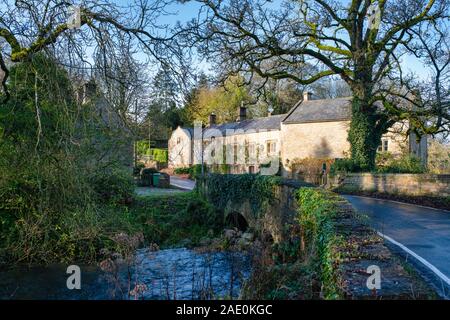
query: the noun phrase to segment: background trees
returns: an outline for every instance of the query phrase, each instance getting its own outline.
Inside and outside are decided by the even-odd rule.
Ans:
[[[35,54],[32,60],[11,67],[9,86],[11,94],[7,102],[1,105],[0,112],[0,254],[2,261],[43,262],[80,257],[91,259],[96,253],[96,227],[99,204],[104,200],[105,190],[98,188],[99,177],[106,175],[116,182],[107,195],[117,200],[127,196],[134,190],[129,177],[122,172],[121,146],[124,140],[117,140],[118,135],[125,138],[120,123],[110,124],[100,115],[102,106],[95,103],[95,92],[82,104],[75,94],[67,72],[54,61],[43,54]]]
[[[295,2],[285,1],[281,5],[261,0],[230,1],[214,0],[199,0],[204,6],[199,18],[190,24],[191,29],[196,31],[191,40],[199,44],[199,50],[214,63],[232,73],[243,72],[273,79],[290,79],[302,85],[309,85],[323,78],[335,75],[347,83],[352,93],[352,119],[348,137],[351,144],[351,156],[355,163],[363,169],[373,169],[375,162],[375,155],[381,136],[396,121],[408,119],[417,133],[435,134],[441,131],[443,119],[448,119],[448,110],[416,102],[413,108],[410,103],[401,103],[393,97],[406,89],[399,85],[386,84],[391,77],[402,69],[399,59],[403,50],[410,44],[415,43],[418,39],[410,33],[424,23],[437,23],[449,17],[449,4],[447,0],[410,0],[406,1],[388,0],[373,1],[365,0],[340,1],[314,0]],[[314,66],[318,70],[312,74],[310,66]]]
[[[67,23],[73,1],[2,0],[0,4],[0,62],[2,85],[0,92],[0,262],[50,262],[75,259],[94,260],[98,252],[98,246],[112,241],[99,234],[99,224],[121,216],[108,216],[110,204],[125,203],[134,189],[130,169],[123,171],[130,163],[121,159],[123,145],[131,147],[132,138],[128,134],[134,132],[141,120],[146,91],[145,69],[149,66],[170,65],[175,76],[183,78],[181,52],[167,26],[160,25],[157,21],[168,1],[138,1],[123,7],[112,1],[83,1],[80,10],[80,23],[76,27]],[[129,158],[133,152],[130,147],[126,154]],[[141,55],[139,60],[136,56],[138,51]]]
[[[67,68],[82,70],[88,66],[92,66],[92,60],[89,56],[94,49],[98,57],[105,60],[103,64],[97,63],[96,66],[110,66],[119,51],[125,45],[132,48],[129,52],[138,51],[144,54],[154,63],[164,63],[171,66],[173,71],[182,77],[181,67],[183,58],[183,48],[177,44],[174,34],[170,32],[169,26],[158,23],[161,16],[167,14],[165,9],[171,1],[147,0],[131,2],[124,6],[119,6],[113,1],[103,1],[93,0],[83,1],[82,5],[78,6],[71,1],[35,0],[23,0],[19,1],[1,0],[0,5],[1,12],[0,19],[0,66],[5,75],[3,79],[3,93],[8,98],[7,81],[9,73],[9,68],[8,64],[27,61],[36,53],[44,51],[48,54],[53,56]],[[69,24],[69,18],[74,11],[78,7],[79,19],[73,24]]]
[[[237,111],[239,106],[243,104],[249,104],[251,100],[247,87],[243,84],[243,80],[238,76],[231,76],[225,81],[223,85],[218,85],[214,86],[201,83],[195,89],[195,91],[190,100],[187,104],[184,111],[187,121],[192,124],[195,121],[201,121],[205,124],[208,124],[210,114],[212,113],[216,114],[217,119],[217,123],[234,122],[238,116]]]

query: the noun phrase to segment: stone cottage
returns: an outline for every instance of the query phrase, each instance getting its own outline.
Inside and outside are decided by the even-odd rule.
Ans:
[[[287,114],[277,115],[271,115],[262,118],[246,119],[246,108],[240,107],[238,111],[239,116],[235,122],[216,124],[214,114],[210,115],[209,124],[203,128],[178,128],[174,130],[169,141],[169,167],[183,167],[195,164],[205,163],[213,170],[231,173],[254,173],[262,171],[271,161],[278,160],[279,167],[284,176],[292,176],[291,164],[300,159],[324,159],[331,160],[348,157],[350,150],[350,145],[347,139],[351,115],[351,97],[318,100],[312,99],[310,93],[305,93],[303,99],[296,104]],[[426,163],[427,153],[427,141],[425,136],[418,143],[412,134],[406,135],[407,123],[398,123],[387,133],[383,135],[379,151],[391,153],[395,156],[407,151],[419,157]]]

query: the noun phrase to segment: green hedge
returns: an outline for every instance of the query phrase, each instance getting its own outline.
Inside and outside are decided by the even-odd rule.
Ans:
[[[346,173],[349,172],[361,172],[363,171],[361,167],[355,162],[351,159],[336,159],[336,161],[331,165],[330,169],[330,173],[331,175],[335,175],[342,172]]]
[[[407,155],[397,159],[394,158],[389,160],[386,165],[377,167],[377,172],[384,173],[425,173],[426,169],[419,158],[409,155]]]
[[[163,149],[153,148],[150,152],[153,157],[153,160],[158,162],[161,163],[168,163],[168,151],[167,149]]]
[[[200,177],[202,173],[202,168],[201,164],[197,164],[189,167],[184,167],[176,168],[174,171],[175,174],[189,174],[189,177],[192,179],[196,179]],[[204,173],[206,174],[208,171],[206,164],[204,167]]]
[[[112,167],[110,168],[106,168],[96,171],[93,175],[89,177],[89,181],[93,189],[101,201],[112,202],[124,201],[128,198],[131,198],[134,192],[135,185],[132,177],[128,170],[118,167]]]
[[[189,167],[178,167],[180,168],[175,168],[174,173],[177,174],[190,174],[191,168]]]
[[[382,153],[377,155],[377,164],[376,169],[372,172],[377,173],[426,173],[426,168],[421,162],[420,158],[410,155],[404,155],[399,158],[395,158],[392,154],[388,153]],[[340,173],[356,173],[364,171],[358,164],[351,159],[338,159],[331,165],[330,172],[333,175]]]
[[[157,148],[149,148],[149,144],[147,140],[137,141],[137,153],[139,157],[141,157],[145,155],[149,156],[149,155],[153,157],[153,161],[154,160],[160,163],[167,163],[168,161],[168,151],[167,149]]]

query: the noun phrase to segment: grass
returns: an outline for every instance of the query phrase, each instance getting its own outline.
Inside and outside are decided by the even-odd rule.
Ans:
[[[62,215],[61,221],[52,227],[54,231],[51,240],[38,242],[31,238],[35,235],[29,232],[28,236],[0,249],[0,265],[10,267],[16,264],[47,264],[57,262],[69,263],[73,262],[94,263],[102,259],[101,252],[105,250],[114,251],[118,249],[117,236],[121,234],[142,239],[141,246],[156,245],[161,248],[166,248],[190,245],[195,246],[199,245],[202,239],[218,235],[223,221],[221,212],[215,209],[195,192],[176,192],[168,194],[157,193],[145,196],[137,196],[129,205],[110,202],[100,204],[87,210],[68,212]]]

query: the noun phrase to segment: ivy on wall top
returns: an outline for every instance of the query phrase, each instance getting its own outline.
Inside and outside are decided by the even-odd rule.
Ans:
[[[238,175],[234,174],[209,174],[203,179],[201,179],[200,183],[205,184],[208,198],[216,207],[223,208],[227,205],[230,200],[234,203],[238,203],[248,200],[255,215],[257,215],[261,213],[271,201],[274,197],[274,187],[281,184],[281,178],[274,176],[266,176],[250,174],[242,174]]]

